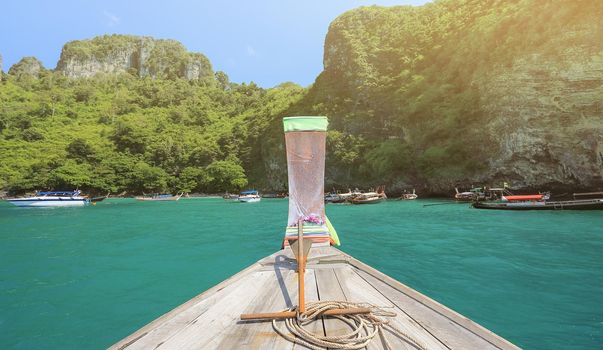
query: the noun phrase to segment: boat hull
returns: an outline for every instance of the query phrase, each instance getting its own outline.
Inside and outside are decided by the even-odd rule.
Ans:
[[[561,201],[537,202],[523,202],[515,203],[511,202],[507,203],[501,202],[475,202],[471,205],[475,208],[480,209],[509,210],[603,210],[603,199],[597,199],[593,200],[583,200]]]
[[[7,200],[12,204],[19,207],[79,207],[84,206],[90,202],[86,199],[12,199],[14,200]]]
[[[149,196],[135,197],[136,200],[141,201],[177,201],[181,198],[184,193],[179,193],[181,194],[173,195],[159,195]]]
[[[352,199],[350,202],[353,204],[375,204],[383,202],[386,199],[384,198],[379,198],[375,199]]]
[[[337,198],[339,199],[334,199],[327,202],[325,203],[330,203],[337,204],[346,202],[346,199],[344,198]]]
[[[418,196],[416,195],[404,195],[399,199],[404,200],[414,200],[418,198]]]
[[[152,198],[136,197],[136,200],[141,201],[177,201],[181,198],[179,197],[161,198]]]
[[[239,197],[238,200],[239,202],[246,203],[251,203],[260,202],[261,198],[262,197]]]

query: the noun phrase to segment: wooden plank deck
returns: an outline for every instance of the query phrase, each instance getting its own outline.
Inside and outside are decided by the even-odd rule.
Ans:
[[[294,306],[297,302],[297,283],[296,264],[291,251],[287,249],[274,253],[150,323],[112,346],[112,350],[125,349],[302,349],[306,347],[286,341],[273,331],[271,322],[244,322],[239,320],[240,314],[278,311]],[[519,349],[516,346],[470,320],[333,247],[315,247],[310,252],[305,279],[306,301],[325,300],[345,300],[353,302],[365,302],[385,307],[398,315],[390,321],[398,328],[404,331],[429,349]],[[310,329],[317,333],[331,335],[346,332],[349,328],[341,321],[329,317],[311,324]],[[413,344],[393,334],[386,332],[387,341],[396,349],[417,349]],[[366,349],[385,349],[382,339],[376,336]]]

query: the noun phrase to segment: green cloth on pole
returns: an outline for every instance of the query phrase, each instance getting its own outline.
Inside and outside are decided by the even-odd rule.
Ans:
[[[283,118],[284,130],[285,132],[304,131],[327,131],[328,121],[327,117],[321,116],[299,116],[295,117],[287,117]]]
[[[335,229],[328,218],[328,217],[325,216],[327,228],[328,228],[330,236],[334,243],[334,245],[339,246],[341,245],[339,238]]]

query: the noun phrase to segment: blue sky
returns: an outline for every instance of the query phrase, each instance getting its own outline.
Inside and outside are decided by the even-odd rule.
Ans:
[[[225,71],[234,82],[255,82],[262,87],[270,87],[286,81],[292,81],[307,87],[322,70],[323,46],[329,23],[345,11],[361,6],[379,5],[386,6],[424,4],[427,0],[323,0],[195,1],[117,0],[95,1],[90,0],[48,1],[23,1],[6,1],[0,8],[0,53],[3,58],[3,71],[8,71],[9,67],[25,56],[37,56],[47,68],[55,68],[63,44],[71,40],[84,39],[105,34],[130,34],[175,39],[181,42],[191,51],[201,52],[208,56],[215,70]]]

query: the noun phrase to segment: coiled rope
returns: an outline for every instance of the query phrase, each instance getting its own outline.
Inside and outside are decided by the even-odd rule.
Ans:
[[[273,327],[277,333],[289,341],[303,345],[313,350],[334,349],[361,349],[366,347],[376,335],[380,334],[386,349],[394,349],[387,340],[384,331],[386,329],[405,340],[420,350],[428,350],[424,345],[401,330],[393,326],[385,317],[395,317],[396,313],[384,310],[384,308],[364,303],[355,303],[343,301],[320,301],[316,302],[307,302],[306,311],[295,318],[285,319],[285,325],[290,334],[277,326],[276,320],[272,320]],[[327,336],[311,333],[303,327],[318,320],[323,312],[330,309],[357,308],[360,307],[370,308],[372,313],[364,314],[336,315],[330,316],[341,320],[350,326],[352,332],[337,336]],[[284,311],[296,311],[295,307]]]

